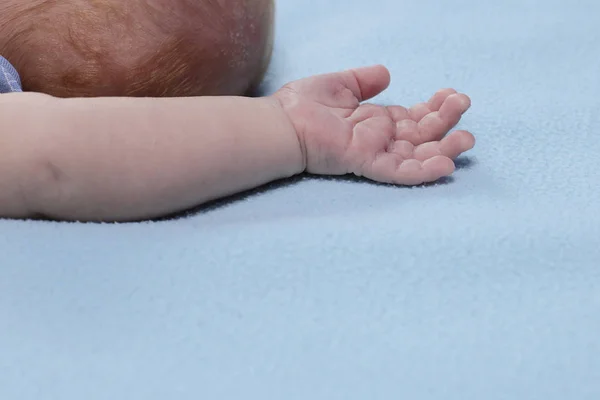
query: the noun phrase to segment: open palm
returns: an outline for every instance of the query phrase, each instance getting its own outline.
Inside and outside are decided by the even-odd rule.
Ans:
[[[474,147],[475,139],[468,131],[457,131],[447,135],[470,106],[470,98],[451,89],[440,90],[426,103],[421,103],[409,108],[398,106],[381,106],[362,102],[376,96],[389,86],[390,78],[388,70],[381,65],[335,73],[315,76],[290,83],[274,94],[292,121],[303,147],[307,172],[318,174],[341,175],[350,173],[381,182],[405,185],[416,185],[435,181],[454,172],[454,158]]]

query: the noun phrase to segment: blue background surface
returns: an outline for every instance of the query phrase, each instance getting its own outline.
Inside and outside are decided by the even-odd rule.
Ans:
[[[477,135],[478,146],[462,160],[453,180],[425,188],[393,188],[355,180],[302,178],[228,201],[183,219],[128,225],[93,225],[0,221],[0,398],[4,400],[189,399],[460,399],[595,400],[600,398],[600,95],[600,3],[596,1],[528,0],[373,0],[327,0],[311,6],[304,0],[279,0],[276,50],[265,88],[268,92],[295,78],[373,63],[385,63],[393,74],[392,86],[376,101],[409,105],[426,99],[439,88],[451,86],[472,96],[473,107],[460,125]]]

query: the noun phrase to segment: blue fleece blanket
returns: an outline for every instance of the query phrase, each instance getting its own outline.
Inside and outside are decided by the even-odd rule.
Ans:
[[[0,225],[0,399],[25,400],[308,399],[583,400],[600,398],[600,37],[598,1],[530,0],[327,0],[309,6],[305,0],[279,0],[276,52],[264,90],[269,92],[293,78],[368,64],[385,63],[393,74],[392,87],[376,101],[409,105],[425,99],[438,88],[451,86],[472,96],[473,107],[460,126],[477,134],[478,146],[463,158],[453,179],[432,186],[412,189],[383,186],[357,180],[300,178],[219,203],[181,219],[129,225],[91,225],[2,221]]]

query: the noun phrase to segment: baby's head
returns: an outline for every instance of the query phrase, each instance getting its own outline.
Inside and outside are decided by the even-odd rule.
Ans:
[[[261,79],[269,62],[272,47],[274,0],[2,0],[0,7],[0,54],[9,60],[18,70],[25,90],[41,92],[60,97],[103,96],[182,96],[243,94]]]

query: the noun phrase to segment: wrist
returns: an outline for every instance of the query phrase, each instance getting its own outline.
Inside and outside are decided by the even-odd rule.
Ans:
[[[301,130],[297,128],[297,127],[289,113],[287,108],[280,98],[276,94],[266,98],[271,102],[276,110],[279,117],[285,127],[283,134],[289,137],[294,141],[297,152],[297,157],[293,158],[299,160],[299,165],[297,174],[305,172],[307,165],[307,155],[305,143],[303,136],[301,134]]]

